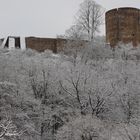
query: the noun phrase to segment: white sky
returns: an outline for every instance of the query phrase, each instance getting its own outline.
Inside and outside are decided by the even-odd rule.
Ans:
[[[30,36],[51,37],[56,37],[56,35],[59,35],[64,34],[65,30],[69,28],[73,23],[74,25],[74,16],[78,10],[79,8],[79,4],[84,1],[82,0],[0,0],[0,37],[4,37],[9,35],[22,36]],[[118,7],[135,7],[140,8],[140,0],[96,0],[96,2],[103,6],[106,10],[107,10]],[[102,30],[101,33],[104,33],[104,30],[102,26]]]

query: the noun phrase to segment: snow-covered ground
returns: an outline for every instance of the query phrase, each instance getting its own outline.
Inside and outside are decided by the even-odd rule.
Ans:
[[[62,54],[53,54],[52,52],[48,51],[42,53],[38,53],[33,50],[24,50],[26,51],[0,49],[0,108],[1,110],[0,115],[2,119],[1,122],[2,129],[7,128],[4,137],[8,136],[15,139],[15,140],[20,137],[27,140],[36,140],[45,138],[61,140],[81,140],[81,138],[88,140],[96,136],[98,140],[108,139],[112,140],[117,139],[119,140],[128,139],[134,140],[139,139],[140,131],[140,97],[139,93],[140,89],[140,48],[134,48],[130,45],[125,47],[117,48],[113,52],[110,48],[96,45],[96,47],[92,44],[84,50],[80,50],[79,52],[68,55]],[[6,124],[10,123],[10,127]],[[0,134],[5,131],[1,131]]]

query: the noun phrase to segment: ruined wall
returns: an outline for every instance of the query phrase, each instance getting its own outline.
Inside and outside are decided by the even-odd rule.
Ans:
[[[4,47],[8,48],[9,46],[9,38],[14,38],[15,40],[15,48],[20,48],[20,37],[10,36],[9,37],[8,35],[7,40]]]
[[[44,38],[30,37],[26,37],[25,39],[26,43],[26,47],[29,48],[34,49],[40,52],[42,52],[47,49],[49,49],[53,51],[55,54],[57,51],[57,43],[56,39],[48,38]]]
[[[107,12],[106,13],[106,42],[109,43],[113,47],[119,43],[119,42],[128,43],[132,42],[134,46],[137,46],[140,42],[140,10],[136,8],[129,8],[125,7],[123,8],[113,9]]]
[[[67,43],[67,40],[66,39],[62,39],[58,38],[56,39],[57,41],[57,52],[59,52],[64,51],[62,50],[66,47]]]
[[[48,49],[53,51],[53,53],[57,53],[63,51],[67,45],[67,48],[69,44],[73,44],[74,40],[70,40],[58,38],[47,38],[31,37],[25,37],[23,41],[24,41],[25,41],[25,45],[24,46],[24,42],[22,42],[21,37],[8,36],[7,38],[3,39],[0,40],[2,41],[3,43],[5,39],[5,42],[3,47],[6,48],[10,48],[9,43],[9,39],[15,40],[14,41],[14,48],[13,46],[14,50],[16,48],[24,49],[29,48],[37,51],[42,52]],[[80,41],[79,46],[80,47],[86,46],[87,41]],[[77,47],[75,44],[74,47]]]
[[[29,48],[34,49],[40,52],[42,52],[46,50],[46,49],[50,49],[51,50],[55,53],[60,52],[65,47],[66,41],[65,39],[61,39],[49,38],[45,38],[31,37],[27,37],[25,38],[26,42],[26,47]]]

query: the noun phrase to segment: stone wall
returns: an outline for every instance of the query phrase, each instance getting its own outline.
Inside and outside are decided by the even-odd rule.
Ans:
[[[136,8],[130,8],[125,7],[123,8],[113,9],[107,12],[106,13],[106,42],[109,43],[113,47],[119,43],[119,42],[128,43],[132,42],[134,46],[137,46],[140,42],[140,10]]]
[[[48,49],[48,50],[52,50],[54,54],[55,53],[63,51],[66,46],[67,46],[68,48],[69,44],[73,44],[74,40],[70,40],[57,38],[47,38],[31,37],[25,37],[25,44],[26,48],[29,48],[35,50],[39,52],[42,52]],[[5,48],[9,48],[10,47],[9,44],[9,39],[14,39],[15,43],[14,49],[15,48],[21,48],[21,50],[23,45],[22,43],[24,42],[21,42],[21,37],[18,37],[10,36],[4,39],[0,39],[3,41],[5,40],[5,42],[3,47]],[[86,46],[87,41],[80,41],[79,46],[80,47],[81,45],[81,49],[83,46]],[[75,47],[77,47],[76,44]]]
[[[56,39],[48,38],[41,38],[31,37],[27,37],[25,38],[26,42],[26,47],[29,48],[36,50],[40,52],[45,51],[43,50],[49,49],[53,51],[55,54],[57,51],[57,44]]]
[[[59,52],[59,51],[63,50],[64,47],[66,43],[66,40],[64,39],[46,38],[31,37],[27,37],[25,38],[26,42],[26,47],[29,48],[34,49],[40,52],[42,52],[46,50],[47,49],[51,50],[55,53]]]

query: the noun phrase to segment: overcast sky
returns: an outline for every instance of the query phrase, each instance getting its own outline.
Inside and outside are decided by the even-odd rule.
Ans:
[[[0,0],[0,37],[5,37],[9,35],[22,36],[29,36],[50,37],[56,37],[56,35],[60,35],[65,33],[65,30],[69,28],[73,23],[74,25],[74,16],[78,10],[79,8],[79,4],[84,1],[82,0]],[[106,10],[107,10],[118,7],[133,7],[140,8],[140,0],[96,0],[96,2],[103,6]],[[103,34],[104,32],[103,27],[101,33]]]

